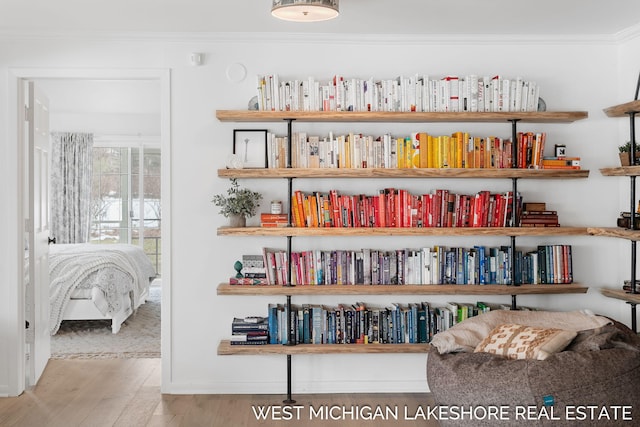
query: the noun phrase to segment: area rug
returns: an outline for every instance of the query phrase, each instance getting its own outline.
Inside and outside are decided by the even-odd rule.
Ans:
[[[97,359],[120,358],[160,358],[160,312],[161,290],[160,281],[156,280],[150,288],[150,294],[146,303],[142,305],[125,321],[117,334],[111,333],[111,320],[91,320],[63,321],[58,333],[51,337],[51,359]]]

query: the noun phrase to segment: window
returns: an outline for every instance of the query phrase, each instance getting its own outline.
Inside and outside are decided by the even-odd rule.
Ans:
[[[120,143],[116,146],[96,141],[93,150],[93,175],[91,215],[91,229],[90,238],[93,243],[127,243],[142,246],[160,275],[161,245],[161,163],[160,149],[146,144],[126,144]]]

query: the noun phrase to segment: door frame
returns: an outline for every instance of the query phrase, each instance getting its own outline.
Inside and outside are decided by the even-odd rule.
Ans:
[[[8,190],[9,202],[15,200],[15,210],[7,212],[9,223],[13,222],[16,227],[8,227],[7,248],[16,248],[12,255],[14,262],[9,261],[9,283],[15,284],[8,289],[8,301],[15,301],[8,304],[9,311],[5,314],[10,323],[7,327],[9,350],[6,355],[7,359],[8,383],[7,396],[17,396],[25,390],[26,366],[24,356],[25,352],[24,283],[23,259],[24,251],[24,227],[25,199],[29,198],[23,194],[24,176],[25,144],[23,132],[21,100],[23,96],[22,82],[26,80],[49,79],[159,80],[160,84],[161,96],[160,130],[162,171],[161,170],[162,202],[162,261],[161,342],[162,371],[161,390],[168,388],[171,380],[171,285],[172,281],[171,256],[171,119],[171,78],[169,69],[70,69],[48,68],[8,68],[8,128],[7,133],[10,146],[8,151],[16,161],[13,169],[16,186]]]

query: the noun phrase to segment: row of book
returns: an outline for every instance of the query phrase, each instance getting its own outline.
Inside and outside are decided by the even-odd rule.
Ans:
[[[376,136],[353,133],[335,136],[331,131],[327,137],[321,137],[303,132],[292,133],[291,149],[291,168],[389,168],[393,169],[414,168],[521,168],[536,169],[559,166],[561,162],[553,161],[543,162],[546,139],[546,132],[519,132],[517,136],[515,162],[512,139],[492,136],[473,136],[465,132],[456,132],[451,135],[432,135],[425,132],[415,132],[407,136],[394,136],[387,134]],[[267,139],[267,168],[286,168],[289,154],[288,137],[269,133]]]
[[[353,304],[341,304],[336,306],[314,305],[310,304],[294,305],[289,313],[285,304],[269,304],[267,320],[269,340],[269,344],[288,344],[290,338],[297,344],[407,344],[430,343],[434,335],[445,330],[466,319],[491,310],[511,308],[503,305],[491,305],[486,303],[468,304],[451,302],[443,305],[437,306],[427,302],[402,304],[396,303],[383,307],[358,302]],[[291,317],[291,334],[288,333],[288,317]]]
[[[336,189],[325,192],[304,192],[298,189],[292,194],[291,205],[292,226],[299,227],[505,227],[512,225],[513,192],[493,193],[484,189],[473,195],[460,194],[444,189],[437,189],[425,194],[412,194],[406,189],[386,188],[373,195],[350,195],[340,194]],[[519,225],[522,211],[522,195],[516,194],[516,213],[513,223],[514,227]]]
[[[517,249],[513,254],[510,246],[488,247],[482,246],[466,247],[451,247],[439,246],[390,250],[367,249],[351,250],[322,250],[292,251],[290,260],[285,249],[263,248],[264,276],[254,276],[243,279],[231,279],[230,284],[247,285],[378,285],[429,285],[448,284],[471,285],[497,284],[501,285],[520,284],[573,284],[572,257],[572,245],[539,245],[536,249],[526,250]]]
[[[487,76],[468,75],[463,77],[452,75],[437,77],[425,75],[400,76],[394,79],[352,78],[339,75],[324,81],[312,77],[290,80],[281,79],[277,74],[257,75],[257,87],[258,109],[269,111],[370,111],[393,112],[517,112],[538,111],[540,87],[534,82],[518,77],[511,79],[499,75]]]

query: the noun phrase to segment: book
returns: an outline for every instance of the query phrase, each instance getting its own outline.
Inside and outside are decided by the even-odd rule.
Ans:
[[[239,278],[231,277],[229,280],[229,284],[234,285],[268,285],[269,283],[268,279],[266,277],[264,278]]]
[[[258,335],[267,334],[269,326],[267,317],[249,317],[247,318],[234,318],[232,322],[232,333],[249,334]]]
[[[241,260],[243,266],[241,272],[245,278],[254,279],[266,279],[266,270],[264,262],[264,259],[262,255],[254,255],[246,254],[242,256],[242,262]]]

